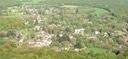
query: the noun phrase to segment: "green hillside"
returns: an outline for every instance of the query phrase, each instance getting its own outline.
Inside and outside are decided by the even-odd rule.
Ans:
[[[47,0],[46,3],[46,4],[50,5],[59,4],[72,5],[85,6],[99,7],[109,9],[113,12],[118,15],[122,15],[126,13],[127,15],[128,11],[128,7],[127,9],[128,5],[127,2],[128,4],[128,0]]]

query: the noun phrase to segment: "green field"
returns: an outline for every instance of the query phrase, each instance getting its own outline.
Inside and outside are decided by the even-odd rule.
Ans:
[[[94,10],[96,12],[93,12],[97,14],[108,13],[108,11],[100,8],[91,8],[86,10]]]
[[[103,54],[107,53],[107,49],[95,47],[92,47],[87,49],[89,53],[90,52],[96,53]],[[107,55],[114,56],[115,56],[115,53],[111,52],[110,54]]]
[[[47,0],[33,0],[29,1],[21,2],[24,4],[35,4],[46,1]]]
[[[87,49],[89,51],[94,51],[94,53],[103,53],[107,52],[107,49],[104,49],[95,47],[92,47]]]
[[[77,8],[81,6],[77,6],[69,5],[64,5],[61,7],[72,8]]]

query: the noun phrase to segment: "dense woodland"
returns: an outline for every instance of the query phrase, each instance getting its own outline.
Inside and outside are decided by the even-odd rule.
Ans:
[[[10,0],[0,0],[0,59],[128,59],[128,1],[126,0]]]

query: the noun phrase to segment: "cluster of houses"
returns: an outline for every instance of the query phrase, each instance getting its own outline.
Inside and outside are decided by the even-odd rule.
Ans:
[[[111,35],[109,33],[105,32],[101,33],[100,31],[96,31],[92,34],[87,34],[87,38],[89,39],[93,39],[97,38],[98,35],[102,35],[104,37],[109,37]],[[77,34],[84,35],[85,31],[85,29],[83,28],[79,28],[81,29],[75,29],[75,34]]]
[[[28,41],[29,46],[34,47],[44,47],[48,46],[53,42],[52,40],[53,34],[50,34],[42,30],[40,25],[39,24],[45,19],[47,18],[43,17],[39,12],[40,12],[39,9],[34,8],[33,9],[31,5],[22,5],[22,9],[26,10],[25,11],[21,13],[24,13],[26,11],[34,18],[34,30],[38,30],[39,31],[35,33],[35,37],[34,38],[30,38]],[[64,12],[69,13],[75,13],[76,10],[68,9],[65,10],[65,7],[64,9],[55,7],[50,7],[52,8],[42,8],[43,10],[41,11],[45,14],[43,15],[48,15],[57,14],[57,16],[56,15],[54,16],[52,17],[58,17],[58,14],[62,15],[59,13],[66,13]],[[60,50],[68,50],[75,47],[73,46],[76,42],[78,40],[74,37],[73,36],[69,36],[71,42],[69,43],[72,43],[67,46],[60,48],[56,46],[57,47],[53,47],[53,49]],[[109,33],[105,32],[101,33],[100,31],[95,31],[95,32],[91,34],[87,34],[87,38],[90,39],[95,39],[99,36],[97,35],[100,35],[104,37],[109,37],[110,35]],[[85,28],[78,28],[80,29],[75,29],[74,32],[76,35],[84,35],[85,33]],[[66,27],[60,24],[52,24],[48,26],[51,27],[57,27],[64,28]],[[26,37],[26,35],[22,35],[22,38],[18,41],[21,43],[23,43]],[[28,24],[28,21],[27,20],[23,18],[23,19],[25,22],[25,24]],[[80,49],[76,49],[78,48],[74,49],[76,51],[80,51]],[[122,35],[122,33],[120,32],[117,33],[120,35]],[[63,37],[64,36],[60,34],[59,37]],[[126,39],[125,42],[128,42],[128,39]],[[13,10],[12,10],[11,12],[17,12]],[[91,20],[90,22],[87,23],[92,24]],[[103,43],[103,41],[99,41],[102,43]]]
[[[25,10],[29,13],[35,15],[40,13],[45,14],[51,15],[56,14],[69,13],[67,14],[71,13],[75,13],[76,10],[77,12],[77,8],[72,9],[64,7],[48,7],[42,6],[41,9],[34,8],[32,5],[28,4],[24,4],[20,7]]]
[[[35,34],[35,38],[34,39],[30,39],[29,44],[30,46],[35,47],[42,47],[49,46],[52,42],[52,40],[53,34],[49,34],[43,31],[40,31]]]
[[[5,10],[2,10],[2,14],[6,16],[11,15],[20,15],[21,10],[20,7],[16,6],[12,6],[14,7],[9,7]]]

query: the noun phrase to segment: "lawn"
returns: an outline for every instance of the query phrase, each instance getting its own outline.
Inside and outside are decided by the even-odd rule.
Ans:
[[[78,8],[80,13],[88,13],[92,12],[91,13],[99,14],[110,13],[108,11],[100,8],[88,7],[81,7],[83,6],[79,7],[81,6],[75,6],[65,5],[62,7],[73,8]]]
[[[46,1],[44,0],[33,0],[34,3],[37,3],[41,1]]]
[[[100,8],[92,8],[92,11],[94,9],[96,14],[107,13],[108,13],[108,11]]]
[[[72,8],[77,8],[81,6],[79,6],[69,5],[65,5],[61,7]]]
[[[104,53],[108,50],[106,49],[94,47],[90,47],[92,48],[88,48],[88,51],[94,51],[94,53]]]
[[[89,51],[87,52],[93,51],[95,53],[102,53],[100,54],[105,53],[107,53],[107,49],[95,47],[92,47],[87,49]],[[108,54],[111,56],[115,56],[115,54],[113,53]]]
[[[37,3],[45,1],[46,0],[34,0],[26,2],[21,2],[24,4],[37,4]]]

